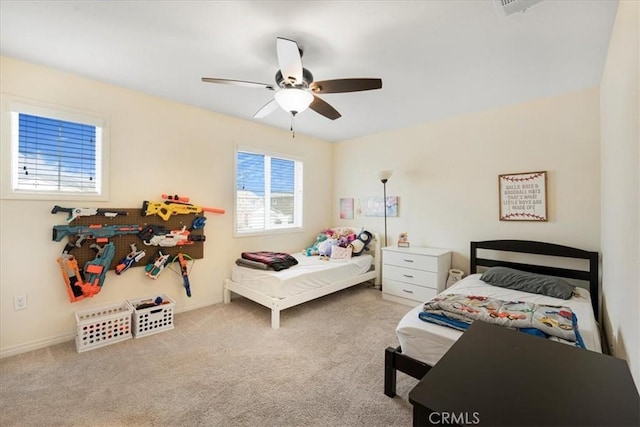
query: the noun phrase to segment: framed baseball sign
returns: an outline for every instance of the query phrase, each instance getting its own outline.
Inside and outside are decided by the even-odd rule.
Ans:
[[[531,172],[499,175],[499,219],[502,221],[547,221],[547,206],[546,187],[547,175],[546,171],[541,171],[537,172]]]

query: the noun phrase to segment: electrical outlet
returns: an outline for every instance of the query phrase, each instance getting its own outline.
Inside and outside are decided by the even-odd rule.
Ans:
[[[16,295],[18,296],[14,296],[14,310],[22,310],[27,308],[27,296],[25,295]]]

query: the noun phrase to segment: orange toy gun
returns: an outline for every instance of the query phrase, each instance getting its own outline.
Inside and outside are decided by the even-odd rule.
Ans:
[[[155,202],[143,201],[141,216],[159,215],[166,222],[172,215],[183,214],[198,214],[204,212],[209,212],[221,214],[225,213],[224,209],[199,206],[181,201],[184,200],[190,200],[185,197],[162,195],[168,199],[161,202]]]
[[[101,247],[95,244],[91,246],[97,253],[94,259],[86,262],[84,266],[84,270],[80,271],[77,260],[70,252],[75,246],[71,244],[67,244],[61,255],[57,260],[59,266],[66,285],[68,296],[71,303],[76,302],[95,295],[99,293],[104,282],[106,273],[110,265],[115,253],[115,245],[111,242]]]
[[[70,253],[74,246],[70,244],[67,244],[61,256],[56,260],[61,270],[67,289],[67,291],[70,302],[76,302],[85,298],[82,289],[83,281],[76,258]]]

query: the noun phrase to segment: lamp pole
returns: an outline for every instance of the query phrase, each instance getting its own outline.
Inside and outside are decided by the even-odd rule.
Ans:
[[[384,233],[385,248],[387,245],[387,209],[386,202],[386,184],[388,180],[388,178],[384,178],[380,180],[383,184],[383,198],[384,220]]]
[[[388,244],[387,233],[387,208],[386,201],[387,203],[386,188],[386,184],[391,176],[393,172],[392,170],[385,170],[378,172],[378,177],[383,184],[383,199],[384,219],[384,242],[385,248]]]

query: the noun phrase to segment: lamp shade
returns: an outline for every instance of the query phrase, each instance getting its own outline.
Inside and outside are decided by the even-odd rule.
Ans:
[[[299,113],[307,109],[313,100],[313,95],[309,92],[305,90],[296,88],[285,88],[276,92],[274,96],[279,105],[288,112],[293,113]]]
[[[392,175],[393,171],[391,170],[384,170],[379,172],[378,173],[378,177],[381,181],[386,180],[388,180]]]

